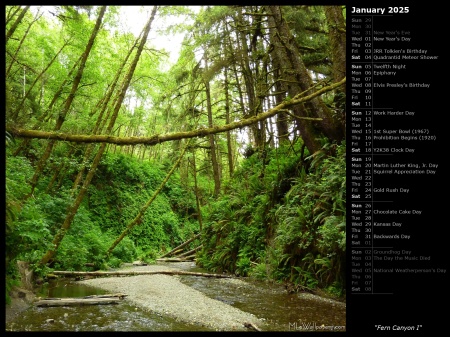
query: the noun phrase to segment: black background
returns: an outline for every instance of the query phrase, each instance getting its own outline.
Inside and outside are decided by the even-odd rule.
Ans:
[[[351,294],[348,281],[347,298],[347,317],[346,332],[336,334],[356,336],[439,336],[448,331],[449,273],[448,263],[450,242],[447,229],[449,226],[448,161],[447,137],[450,126],[447,121],[450,112],[448,100],[449,94],[446,89],[448,85],[448,35],[450,19],[443,2],[411,2],[351,1],[329,2],[289,2],[285,5],[347,5],[347,36],[349,36],[352,6],[363,8],[398,6],[408,6],[410,10],[409,14],[399,15],[386,21],[384,29],[397,28],[411,31],[415,40],[410,47],[428,49],[428,54],[440,56],[438,61],[402,62],[408,65],[407,71],[402,73],[403,78],[409,77],[412,82],[423,82],[432,84],[429,90],[407,90],[378,89],[373,92],[375,105],[381,104],[401,106],[398,110],[411,110],[416,112],[416,117],[411,120],[411,125],[405,125],[406,118],[377,118],[375,128],[412,128],[425,127],[434,131],[438,141],[415,144],[416,152],[409,158],[405,156],[394,161],[401,162],[419,161],[439,163],[438,173],[435,177],[427,176],[403,177],[404,186],[414,191],[402,201],[405,208],[415,208],[423,210],[425,215],[408,220],[408,233],[413,236],[412,243],[405,249],[415,249],[416,255],[432,255],[433,263],[448,269],[446,274],[428,274],[424,275],[402,274],[378,274],[377,278],[392,295],[359,295]],[[386,186],[398,184],[397,177],[380,176],[375,179],[375,185]],[[418,330],[407,332],[393,330],[394,325],[401,326],[423,326]],[[347,44],[347,74],[351,74],[349,57],[351,51],[349,38]],[[376,330],[376,325],[389,326],[391,331]],[[348,238],[347,247],[348,261],[351,256],[350,241]],[[347,92],[347,105],[349,108],[351,95]],[[351,128],[347,127],[347,139],[349,139]],[[350,202],[346,202],[349,208],[347,211],[350,215]],[[318,332],[322,337],[327,332]],[[347,76],[347,89],[350,82]],[[347,117],[351,116],[348,108]],[[347,189],[347,196],[351,194]],[[351,125],[348,119],[347,126]],[[351,150],[348,144],[347,151]]]
[[[401,244],[405,244],[405,249],[414,251],[413,255],[431,256],[432,260],[428,262],[402,264],[400,268],[428,268],[437,266],[447,269],[447,273],[420,274],[398,273],[375,274],[374,283],[382,284],[382,288],[393,294],[351,294],[350,283],[347,278],[347,321],[346,334],[358,336],[374,335],[435,336],[448,330],[448,253],[449,242],[447,234],[448,220],[448,166],[446,142],[447,130],[446,117],[449,113],[445,91],[448,69],[444,63],[447,59],[445,31],[448,31],[444,8],[432,3],[424,2],[414,5],[410,2],[372,2],[347,2],[347,88],[350,88],[351,60],[350,31],[351,27],[352,7],[366,8],[381,7],[387,8],[397,6],[409,7],[409,13],[376,19],[374,26],[379,30],[399,29],[411,31],[412,39],[407,48],[428,49],[427,55],[438,55],[440,59],[431,61],[400,61],[408,66],[405,70],[401,70],[395,78],[390,78],[392,82],[431,83],[430,89],[419,89],[415,88],[401,89],[377,88],[373,90],[374,106],[394,107],[397,111],[408,110],[416,112],[414,118],[396,117],[374,117],[374,129],[408,129],[427,128],[437,137],[437,141],[417,142],[385,142],[392,146],[403,147],[407,146],[416,148],[413,155],[396,155],[386,158],[385,162],[415,162],[434,163],[439,165],[438,172],[435,176],[427,175],[404,176],[374,175],[374,187],[403,187],[412,190],[406,195],[396,193],[393,197],[397,199],[394,208],[418,209],[423,211],[421,216],[398,216],[398,221],[404,223],[411,238],[407,243],[395,242],[397,249],[401,249]],[[347,150],[350,155],[351,148],[349,143],[351,128],[350,100],[351,96],[347,89]],[[414,326],[416,330],[407,332],[394,331],[395,326]],[[350,261],[351,254],[349,234],[347,237],[347,261]],[[346,214],[350,214],[350,191],[347,183],[348,209]],[[376,325],[388,326],[391,330],[377,330]],[[385,77],[375,77],[374,82],[381,82]],[[374,193],[374,198],[382,198],[381,194]],[[391,220],[397,221],[396,216],[389,216]],[[349,169],[346,181],[350,181]],[[397,48],[406,48],[404,43]],[[392,266],[386,261],[386,268]]]

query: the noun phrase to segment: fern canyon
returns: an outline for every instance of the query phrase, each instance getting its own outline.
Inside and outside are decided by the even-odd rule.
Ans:
[[[66,307],[36,302],[33,311],[22,311],[24,321],[8,329],[83,331],[100,331],[108,315],[115,325],[104,330],[148,331],[175,330],[292,330],[308,320],[345,330],[346,270],[346,30],[346,7],[338,5],[156,6],[31,6],[9,5],[5,7],[5,150],[6,210],[5,235],[6,307],[11,306],[17,298],[33,297],[35,301],[81,301],[81,306]],[[176,306],[151,317],[139,309],[145,297],[154,291],[168,294],[147,307],[154,313],[165,305]],[[203,295],[211,303],[209,320],[200,314]],[[135,297],[132,289],[123,290],[117,281],[140,289],[143,298]],[[299,319],[305,303],[312,307],[310,315]],[[38,327],[26,326],[43,312]],[[70,320],[78,314],[89,324]],[[181,300],[183,295],[201,299]],[[66,292],[73,288],[77,295]]]

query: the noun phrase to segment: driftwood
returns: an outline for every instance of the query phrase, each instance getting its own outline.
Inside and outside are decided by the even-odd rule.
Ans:
[[[159,274],[174,275],[186,275],[207,277],[228,278],[234,277],[229,275],[223,274],[212,274],[206,273],[192,272],[173,270],[161,270],[159,271],[98,271],[87,272],[73,271],[55,271],[52,273],[56,275],[75,276],[122,276],[145,275]]]
[[[200,234],[198,234],[196,235],[190,239],[176,247],[167,253],[161,256],[160,258],[163,258],[175,253],[176,252],[180,251],[179,250],[187,245],[199,237],[200,237]]]
[[[43,307],[66,306],[70,306],[91,305],[115,304],[118,304],[120,300],[119,298],[105,298],[91,299],[87,299],[79,298],[81,299],[73,298],[61,298],[57,299],[48,299],[42,300],[35,302],[35,305],[39,307]]]
[[[251,330],[257,331],[261,332],[259,331],[263,331],[254,324],[250,322],[245,322],[243,325],[247,328]]]
[[[93,298],[101,298],[118,297],[120,299],[122,299],[128,295],[121,293],[114,293],[116,294],[112,294],[94,295],[85,296],[82,298],[86,299]]]
[[[118,304],[123,298],[127,296],[126,294],[118,293],[119,294],[114,294],[94,295],[86,296],[82,298],[47,298],[41,299],[35,302],[35,306],[42,307],[67,306],[95,305]]]

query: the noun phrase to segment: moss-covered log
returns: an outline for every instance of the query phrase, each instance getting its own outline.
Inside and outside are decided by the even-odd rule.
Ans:
[[[293,98],[285,101],[277,106],[267,111],[256,116],[239,121],[230,123],[222,126],[216,126],[208,128],[203,128],[191,131],[171,133],[163,135],[155,135],[148,137],[119,137],[107,135],[79,135],[67,134],[59,132],[49,132],[34,130],[28,130],[16,128],[8,125],[5,129],[15,137],[44,139],[86,143],[107,143],[119,145],[136,145],[140,144],[144,145],[153,146],[164,142],[205,136],[245,127],[274,116],[288,108],[310,100],[327,92],[335,89],[346,83],[346,77],[343,80],[321,89],[307,96],[303,96],[305,93],[300,93]]]
[[[198,234],[196,235],[190,239],[181,244],[173,249],[167,253],[161,256],[160,258],[163,258],[168,256],[172,254],[175,255],[179,250],[187,245],[196,239],[200,237],[200,234]]]
[[[204,246],[202,245],[199,246],[191,250],[184,253],[180,254],[175,257],[177,257],[181,258],[182,257],[187,257],[187,256],[192,254],[196,252]]]

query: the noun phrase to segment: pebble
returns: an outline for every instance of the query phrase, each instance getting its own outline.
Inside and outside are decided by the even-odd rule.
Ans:
[[[245,322],[251,322],[257,326],[261,326],[265,323],[255,316],[217,300],[208,297],[203,293],[184,284],[174,277],[162,274],[154,274],[123,277],[107,277],[78,281],[80,283],[100,288],[107,291],[124,293],[128,295],[124,300],[143,309],[148,309],[156,313],[166,315],[189,324],[198,324],[219,331],[234,331],[238,330],[247,331],[243,324]],[[157,265],[147,265],[149,266],[127,268],[126,270],[178,270],[173,268]],[[246,282],[238,280],[241,284]]]

